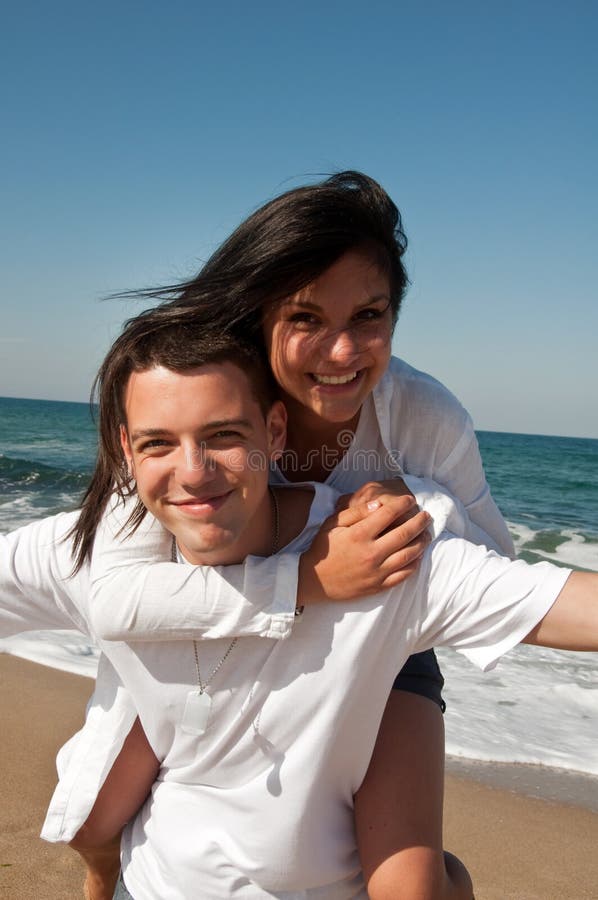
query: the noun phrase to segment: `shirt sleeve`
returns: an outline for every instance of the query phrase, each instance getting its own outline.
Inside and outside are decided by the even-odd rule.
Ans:
[[[513,561],[445,532],[427,552],[419,583],[424,585],[424,609],[419,615],[421,648],[448,646],[460,651],[483,670],[491,669],[501,656],[524,639],[546,614],[556,600],[571,572],[546,562],[530,565],[520,560]]]
[[[93,807],[100,789],[112,767],[137,716],[137,711],[130,694],[124,688],[115,670],[105,656],[101,654],[95,690],[88,704],[84,726],[59,751],[57,761],[59,780],[49,805],[41,833],[42,839],[52,842],[67,842],[72,840],[86,820]]]
[[[231,638],[238,636],[259,636],[278,639],[287,638],[291,632],[295,616],[299,554],[281,553],[268,558],[248,557],[243,565],[212,567],[182,565],[171,562],[172,536],[149,514],[135,532],[129,534],[125,526],[131,511],[131,504],[115,503],[102,520],[95,540],[91,564],[90,620],[97,638],[105,640],[145,641]]]
[[[511,557],[515,555],[514,545],[506,524],[492,497],[486,478],[471,417],[457,399],[444,385],[425,373],[415,370],[401,360],[394,360],[391,368],[393,389],[390,399],[390,442],[396,449],[404,471],[417,476],[431,478],[449,490],[464,505],[469,521],[466,539]]]
[[[74,561],[71,554],[68,534],[76,520],[76,513],[64,513],[28,525],[0,537],[0,635],[7,636],[38,629],[76,629],[89,636],[89,631],[84,608],[89,586],[86,571],[73,575]]]
[[[434,477],[448,488],[450,492],[463,502],[470,524],[466,537],[472,543],[483,544],[496,551],[512,558],[515,556],[515,549],[507,525],[494,500],[487,483],[477,440],[471,419],[467,416],[461,436],[447,457],[438,464]]]

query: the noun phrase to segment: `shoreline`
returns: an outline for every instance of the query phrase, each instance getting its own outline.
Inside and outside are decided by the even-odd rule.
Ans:
[[[598,776],[578,771],[529,763],[483,761],[479,760],[447,755],[445,771],[453,776],[473,781],[512,793],[535,799],[576,807],[598,813]]]
[[[522,764],[486,763],[449,756],[447,763],[445,811],[445,846],[463,860],[473,875],[476,900],[557,900],[568,896],[580,900],[595,900],[598,877],[598,778],[580,773]],[[0,819],[0,895],[6,900],[70,900],[82,896],[83,867],[75,853],[65,846],[47,844],[39,839],[39,831],[56,781],[55,756],[59,746],[81,726],[86,703],[93,688],[88,677],[68,673],[0,653],[0,693],[3,701],[4,723],[0,744],[8,763],[4,778]]]

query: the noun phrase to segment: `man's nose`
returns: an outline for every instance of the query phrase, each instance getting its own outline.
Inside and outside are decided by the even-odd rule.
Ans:
[[[216,464],[204,445],[198,444],[194,444],[182,448],[181,458],[177,470],[177,475],[180,483],[197,486],[210,481],[214,478],[216,471]]]

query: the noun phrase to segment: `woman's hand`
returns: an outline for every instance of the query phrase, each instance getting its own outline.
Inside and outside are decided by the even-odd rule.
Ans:
[[[388,483],[368,483],[344,502],[345,508],[338,510],[323,523],[310,548],[302,555],[299,566],[298,606],[330,600],[345,601],[370,595],[399,584],[416,571],[419,561],[430,541],[428,529],[431,519],[428,513],[419,511],[415,499],[400,480],[390,481],[391,493],[387,489]]]

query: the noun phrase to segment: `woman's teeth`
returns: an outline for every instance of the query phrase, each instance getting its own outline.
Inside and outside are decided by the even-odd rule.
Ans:
[[[356,371],[343,376],[321,375],[314,373],[312,376],[317,383],[328,385],[336,385],[345,384],[355,379],[357,375]]]

